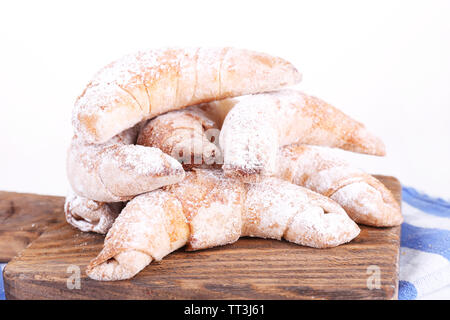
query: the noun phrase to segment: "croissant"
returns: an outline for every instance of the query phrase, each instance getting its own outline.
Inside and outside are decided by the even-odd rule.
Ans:
[[[85,232],[94,232],[102,234],[106,234],[121,211],[124,206],[122,202],[108,203],[100,202],[81,197],[71,192],[66,198],[64,208],[66,221],[73,226],[78,229]]]
[[[331,198],[342,206],[347,213],[355,222],[371,226],[386,227],[400,225],[403,220],[400,207],[393,195],[382,183],[372,176],[359,169],[353,167],[333,153],[329,148],[305,145],[290,145],[280,149],[277,172],[275,176],[295,184],[300,185]]]
[[[221,103],[219,107],[215,108],[211,107],[207,104],[198,105],[160,115],[152,119],[142,126],[137,139],[137,144],[145,146],[156,147],[179,161],[186,170],[206,166],[210,168],[211,166],[220,167],[223,162],[222,153],[218,144],[221,124],[222,124],[227,113],[233,107],[234,103]]]
[[[330,197],[342,206],[353,220],[362,224],[382,227],[398,225],[402,222],[401,210],[392,193],[380,182],[375,178],[359,169],[353,167],[333,153],[331,148],[304,145],[289,145],[278,149],[274,176],[307,188],[326,196]],[[222,163],[222,157],[216,141],[211,142],[205,133],[212,128],[220,128],[226,112],[232,108],[224,103],[235,99],[228,99],[218,103],[214,102],[207,105],[197,106],[177,111],[176,116],[172,112],[159,116],[142,127],[138,139],[138,144],[160,148],[169,154],[180,150],[179,146],[191,146],[195,144],[202,144],[202,148],[184,148],[185,156],[179,160],[187,170],[192,167],[208,167],[209,155],[209,150],[215,150],[215,165]],[[193,164],[182,161],[192,159],[204,159]],[[195,127],[196,133],[189,132]],[[202,117],[195,116],[200,113]],[[216,112],[221,116],[215,116]]]
[[[358,227],[338,204],[331,200],[309,190],[275,178],[266,178],[256,184],[245,184],[240,181],[224,177],[222,170],[193,169],[182,182],[138,196],[129,202],[118,217],[106,236],[103,250],[87,267],[88,276],[96,280],[119,280],[131,278],[151,262],[160,260],[169,253],[187,244],[187,250],[198,250],[235,242],[242,236],[282,239],[302,245],[320,248],[333,247],[350,241],[358,235],[360,231]]]
[[[103,143],[124,130],[133,126],[141,121],[165,112],[204,102],[236,96],[273,90],[298,83],[301,79],[301,74],[288,62],[280,58],[257,52],[232,48],[169,48],[157,50],[149,50],[127,55],[101,69],[94,77],[76,101],[72,121],[77,135],[89,143]]]
[[[219,140],[224,159],[223,169],[227,176],[235,176],[243,178],[247,181],[253,181],[263,175],[273,176],[277,168],[276,162],[278,151],[281,146],[298,143],[342,148],[349,151],[365,153],[375,155],[385,155],[385,149],[382,141],[368,132],[364,125],[352,119],[332,106],[319,99],[294,90],[282,90],[274,92],[241,97],[225,118]]]
[[[67,157],[67,171],[68,179],[73,190],[77,195],[89,199],[102,202],[120,202],[129,200],[136,195],[147,192],[168,184],[176,183],[184,178],[184,171],[180,163],[175,159],[165,154],[159,149],[135,145],[139,125],[121,133],[103,144],[90,144],[75,136],[72,140]]]

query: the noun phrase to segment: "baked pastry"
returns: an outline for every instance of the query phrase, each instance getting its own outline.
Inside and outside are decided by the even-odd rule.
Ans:
[[[351,218],[358,223],[381,227],[399,225],[402,221],[401,209],[390,191],[374,177],[351,165],[335,154],[331,148],[295,144],[279,148],[275,165],[274,176],[307,188],[326,196],[330,197],[342,206]],[[142,127],[138,139],[138,144],[160,148],[165,152],[177,156],[181,149],[183,157],[177,159],[182,163],[184,168],[218,166],[223,159],[216,140],[212,142],[206,132],[212,128],[216,130],[220,127],[226,113],[231,107],[225,103],[235,99],[228,99],[222,102],[215,102],[205,105],[192,107],[175,112],[170,112],[155,118]],[[216,111],[219,116],[215,116]]]
[[[90,143],[104,143],[116,135],[142,121],[171,110],[179,109],[187,106],[230,97],[273,90],[298,83],[301,79],[301,74],[288,62],[280,58],[252,51],[232,48],[168,48],[164,49],[143,51],[127,55],[103,68],[97,73],[77,100],[73,114],[73,124],[77,136]]]
[[[219,140],[220,128],[226,115],[234,104],[220,103],[220,107],[212,107],[208,104],[193,106],[180,110],[169,112],[156,117],[144,124],[138,136],[137,144],[140,145],[159,148],[165,153],[176,159],[188,170],[195,167],[221,167],[223,162],[222,153],[218,144]]]
[[[263,176],[273,176],[277,169],[277,156],[280,147],[295,143],[335,147],[350,151],[365,153],[373,155],[385,155],[384,145],[381,140],[374,136],[360,123],[351,118],[332,106],[317,98],[294,90],[281,90],[279,91],[241,97],[225,118],[219,140],[224,159],[223,169],[226,175],[242,178],[249,182],[254,181]],[[221,104],[219,100],[216,104]]]
[[[84,232],[94,232],[102,234],[106,234],[113,224],[115,220],[125,205],[121,202],[109,203],[100,202],[81,197],[72,192],[70,192],[65,201],[64,209],[66,220],[67,222],[76,228]]]
[[[319,99],[294,90],[278,90],[301,81],[301,74],[287,61],[261,53],[230,48],[168,48],[130,54],[106,66],[97,73],[77,100],[73,114],[75,133],[68,154],[67,169],[70,182],[75,194],[67,196],[65,207],[66,220],[80,230],[107,233],[103,250],[88,266],[87,273],[93,280],[128,280],[149,264],[184,246],[189,250],[197,250],[233,243],[242,236],[282,239],[301,245],[322,248],[332,247],[351,241],[361,232],[337,201],[344,207],[355,221],[377,226],[397,225],[402,221],[398,205],[390,192],[376,179],[336,158],[327,149],[308,145],[330,146],[373,155],[385,155],[384,144],[367,131],[363,125]]]
[[[277,172],[275,176],[295,184],[303,186],[330,198],[340,204],[355,222],[371,226],[382,227],[396,226],[401,224],[403,220],[400,206],[392,194],[379,180],[359,169],[352,166],[334,153],[330,148],[305,145],[290,145],[280,149]]]
[[[176,158],[187,168],[210,164],[213,157],[216,164],[225,161],[224,169],[227,175],[235,175],[247,181],[257,180],[259,174],[272,176],[276,169],[274,163],[280,146],[297,143],[336,147],[351,151],[379,155],[385,155],[383,142],[367,131],[363,125],[347,116],[335,108],[316,98],[293,90],[282,90],[276,92],[226,99],[187,108],[176,113],[170,112],[153,119],[143,126],[138,139],[138,144],[157,147]],[[225,160],[218,146],[219,141],[225,155]],[[222,131],[219,139],[218,134],[220,127]],[[213,144],[209,143],[214,138]]]
[[[134,127],[121,133],[103,144],[90,144],[76,136],[72,139],[67,158],[67,175],[73,191],[78,195],[85,198],[102,202],[120,202],[129,200],[136,195],[156,189],[162,186],[178,182],[184,178],[184,170],[178,161],[156,148],[151,148],[135,145],[138,127]]]
[[[197,250],[232,243],[242,236],[249,236],[276,239],[285,239],[297,244],[319,248],[333,247],[350,241],[358,235],[360,230],[339,205],[333,201],[309,190],[275,178],[265,178],[260,183],[245,184],[238,180],[226,178],[221,170],[194,169],[188,173],[182,182],[138,196],[129,202],[123,210],[106,236],[103,251],[88,265],[87,272],[88,276],[97,280],[119,280],[131,278],[153,260],[160,260],[169,253],[185,245],[190,250]]]

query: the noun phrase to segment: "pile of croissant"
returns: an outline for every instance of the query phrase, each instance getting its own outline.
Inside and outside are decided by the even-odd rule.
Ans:
[[[332,148],[380,156],[385,154],[384,144],[361,124],[324,101],[288,87],[300,83],[301,75],[293,65],[283,59],[252,51],[232,48],[168,48],[130,54],[102,68],[94,77],[76,101],[73,116],[74,136],[68,151],[67,172],[72,191],[66,198],[65,211],[67,222],[82,231],[106,234],[103,250],[89,264],[86,272],[91,279],[111,281],[131,278],[151,263],[184,246],[190,251],[233,243],[243,236],[282,239],[301,245],[319,248],[333,247],[350,241],[359,235],[360,229],[356,223],[380,227],[399,225],[402,221],[401,209],[389,190],[375,178],[340,159]]]

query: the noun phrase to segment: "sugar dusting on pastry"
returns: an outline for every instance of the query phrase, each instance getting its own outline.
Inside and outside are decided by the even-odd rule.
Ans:
[[[384,155],[384,146],[381,141],[366,130],[364,126],[330,105],[316,98],[295,90],[286,89],[272,92],[241,97],[239,101],[229,113],[225,119],[220,137],[220,144],[224,154],[224,170],[229,176],[233,175],[233,171],[256,172],[263,175],[273,175],[275,171],[277,154],[280,147],[294,143],[298,143],[336,147],[351,151],[379,155]]]
[[[359,234],[359,228],[347,215],[339,205],[330,199],[306,189],[275,178],[267,178],[259,184],[245,184],[238,180],[225,177],[221,170],[197,169],[188,173],[184,181],[136,197],[129,202],[108,233],[103,250],[88,266],[88,276],[98,280],[116,280],[130,278],[153,260],[159,260],[169,253],[186,244],[192,251],[235,242],[241,236],[253,236],[276,239],[284,238],[297,244],[320,248],[336,246],[350,241]],[[145,253],[146,258],[135,262],[131,259],[120,259],[125,255],[134,252]]]
[[[322,194],[330,197],[343,207],[353,220],[359,223],[376,226],[388,226],[399,225],[402,221],[402,217],[400,207],[391,192],[380,182],[375,178],[361,170],[352,166],[337,156],[334,150],[330,148],[304,145],[290,145],[281,149],[279,155],[277,176],[291,182],[305,187]]]
[[[165,185],[175,183],[183,179],[184,171],[180,163],[157,148],[152,148],[135,145],[138,127],[127,130],[103,144],[89,144],[77,137],[73,139],[68,153],[67,166],[69,181],[74,191],[81,196],[98,201],[109,202],[126,201],[139,194],[153,190]]]
[[[292,65],[283,59],[252,51],[232,48],[166,48],[164,49],[142,51],[125,56],[101,69],[94,77],[76,101],[72,119],[76,133],[89,142],[100,143],[109,139],[123,130],[141,121],[165,112],[204,102],[271,90],[298,83],[301,79],[301,75]]]
[[[71,191],[65,200],[64,210],[66,219],[68,223],[84,232],[95,232],[105,234],[110,228],[123,207],[122,203],[107,203],[99,202],[81,197],[72,192]]]

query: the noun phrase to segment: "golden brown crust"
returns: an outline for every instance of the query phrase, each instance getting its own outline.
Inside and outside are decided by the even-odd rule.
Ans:
[[[217,143],[210,142],[215,138],[218,140],[219,130],[215,124],[202,109],[190,107],[182,110],[170,112],[159,116],[151,120],[143,126],[138,136],[137,144],[147,146],[159,148],[165,153],[178,160],[186,170],[207,165],[221,164],[221,152]]]
[[[393,195],[380,181],[359,169],[355,168],[335,154],[332,149],[305,145],[290,145],[281,149],[278,162],[279,166],[276,176],[291,182],[308,188],[323,195],[330,197],[341,205],[355,222],[372,226],[382,227],[395,226],[401,224],[403,220],[400,207]]]
[[[153,260],[159,260],[169,253],[184,245],[188,239],[189,231],[181,206],[177,199],[167,193],[160,190],[139,196],[130,201],[116,220],[106,236],[104,248],[98,256],[89,263],[86,273],[92,278],[102,280],[116,280],[135,276],[130,271],[139,272],[132,265],[141,262],[133,259],[122,265],[116,258],[125,252],[138,252],[147,256],[147,259],[139,259],[149,263]]]
[[[258,175],[273,176],[276,171],[277,155],[280,147],[294,143],[336,147],[351,151],[377,155],[385,155],[384,145],[381,140],[369,133],[364,126],[330,105],[319,99],[295,90],[281,90],[272,92],[252,95],[233,99],[238,101],[228,114],[223,124],[219,139],[224,158],[224,170],[226,175],[248,177],[252,182],[256,179],[249,176]],[[220,100],[214,104],[221,104]]]
[[[156,148],[149,148],[135,145],[138,128],[131,128],[116,136],[104,144],[88,144],[78,137],[74,137],[68,151],[67,164],[67,175],[72,188],[76,194],[85,198],[102,202],[118,202],[130,200],[136,195],[156,189],[162,186],[180,181],[184,178],[184,170],[178,161]]]
[[[301,186],[305,186],[321,194],[332,198],[342,205],[350,216],[358,223],[374,226],[391,226],[402,223],[401,211],[392,194],[377,180],[368,174],[356,168],[353,168],[334,154],[331,149],[300,144],[294,144],[279,148],[275,176],[294,183]],[[155,118],[140,133],[139,143],[149,146],[156,146],[162,148],[167,152],[171,152],[175,143],[198,140],[211,144],[205,137],[201,137],[204,132],[201,123],[206,121],[189,115],[195,112],[207,112],[206,117],[209,127],[221,127],[223,118],[239,99],[228,99],[169,113]],[[258,167],[243,168],[239,165],[224,164],[224,170],[227,177],[253,183],[259,182],[264,178],[262,166]],[[336,131],[341,140],[339,130],[332,128],[332,122],[326,118],[323,110],[315,108],[304,108],[306,116],[317,120],[318,124],[323,123],[327,130]],[[196,136],[190,131],[182,131],[188,126],[197,130]],[[346,119],[349,128],[361,125]],[[312,101],[310,106],[315,106],[318,102],[317,98],[307,97]],[[182,120],[176,121],[180,118],[188,118],[189,126]],[[194,150],[190,158],[198,157]],[[352,137],[352,129],[346,134]],[[191,169],[188,165],[184,164],[184,169]],[[147,134],[147,130],[151,130],[151,137]],[[201,167],[208,167],[203,162]],[[324,108],[325,104],[319,108]],[[202,154],[200,149],[200,159]]]
[[[221,170],[209,170],[197,169],[187,173],[186,179],[179,183],[138,196],[129,202],[108,233],[103,250],[88,266],[87,273],[91,278],[99,280],[113,280],[126,279],[133,276],[153,260],[159,260],[169,253],[187,244],[187,250],[198,250],[235,242],[240,236],[253,236],[277,239],[284,238],[295,243],[319,248],[335,246],[350,241],[359,234],[359,229],[340,206],[330,199],[303,188],[275,178],[267,178],[259,183],[247,185],[238,180],[226,178]]]
[[[112,203],[98,202],[98,201],[87,199],[79,196],[71,192],[66,198],[64,208],[66,221],[74,227],[85,232],[94,232],[102,234],[106,234],[124,206],[122,202]]]
[[[157,50],[150,50],[128,55],[108,65],[99,71],[76,101],[73,116],[73,124],[77,134],[90,143],[103,143],[115,135],[141,121],[169,111],[178,109],[191,105],[252,93],[264,92],[299,83],[301,74],[288,61],[261,53],[233,48],[168,48]]]

